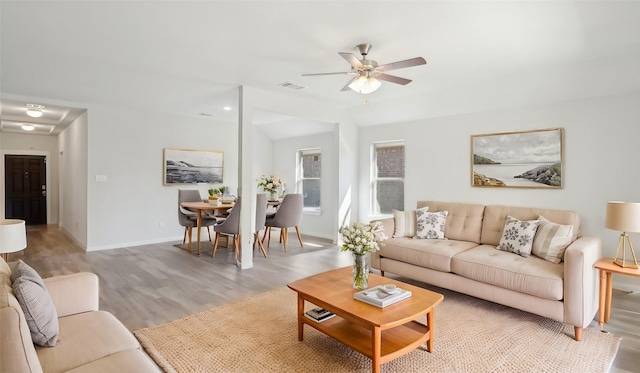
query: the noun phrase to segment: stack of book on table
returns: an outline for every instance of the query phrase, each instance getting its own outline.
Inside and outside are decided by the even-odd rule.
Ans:
[[[305,312],[305,316],[308,318],[313,320],[317,322],[321,322],[331,318],[335,316],[335,314],[322,308],[318,307],[316,308],[315,308]]]
[[[355,299],[375,306],[381,308],[391,305],[406,299],[410,298],[412,294],[411,291],[397,287],[390,289],[384,285],[380,285],[375,287],[358,292],[353,295]]]

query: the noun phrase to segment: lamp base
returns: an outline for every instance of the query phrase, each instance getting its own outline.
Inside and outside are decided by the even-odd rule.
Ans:
[[[631,268],[636,269],[638,268],[638,264],[636,256],[629,236],[626,232],[622,232],[620,236],[616,256],[613,263],[624,268]],[[627,242],[628,244],[629,250],[633,259],[626,259],[626,254]]]
[[[628,260],[618,259],[620,258],[616,259],[615,259],[613,263],[623,268],[627,268],[638,269],[638,264],[631,260],[626,259]]]

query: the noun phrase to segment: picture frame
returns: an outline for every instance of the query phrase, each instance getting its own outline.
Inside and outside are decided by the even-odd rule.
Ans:
[[[224,156],[223,151],[165,148],[163,160],[163,185],[184,184],[196,184],[200,183],[213,184],[223,182],[223,174]]]
[[[471,186],[476,187],[497,187],[558,189],[563,187],[563,128],[558,128],[512,132],[471,135]]]

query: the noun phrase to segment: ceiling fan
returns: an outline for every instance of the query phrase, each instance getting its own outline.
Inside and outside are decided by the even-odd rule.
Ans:
[[[376,61],[367,59],[367,56],[372,46],[371,44],[360,44],[357,47],[363,59],[359,60],[353,53],[341,52],[338,54],[351,64],[351,71],[343,72],[314,73],[302,74],[302,76],[342,75],[355,75],[340,91],[346,91],[350,89],[362,94],[368,94],[378,89],[381,85],[380,80],[398,84],[405,85],[411,82],[411,80],[396,76],[387,74],[388,71],[420,65],[426,64],[425,58],[420,57],[399,61],[382,65],[378,65]]]

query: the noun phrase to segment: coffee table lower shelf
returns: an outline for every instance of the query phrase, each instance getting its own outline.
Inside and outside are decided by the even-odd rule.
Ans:
[[[381,330],[379,365],[388,362],[414,350],[427,342],[431,337],[431,329],[426,325],[415,321],[411,321],[388,329]],[[373,330],[337,316],[319,323],[308,319],[304,316],[299,321],[312,327],[370,358],[375,361]],[[300,330],[299,340],[302,340],[302,330]]]

